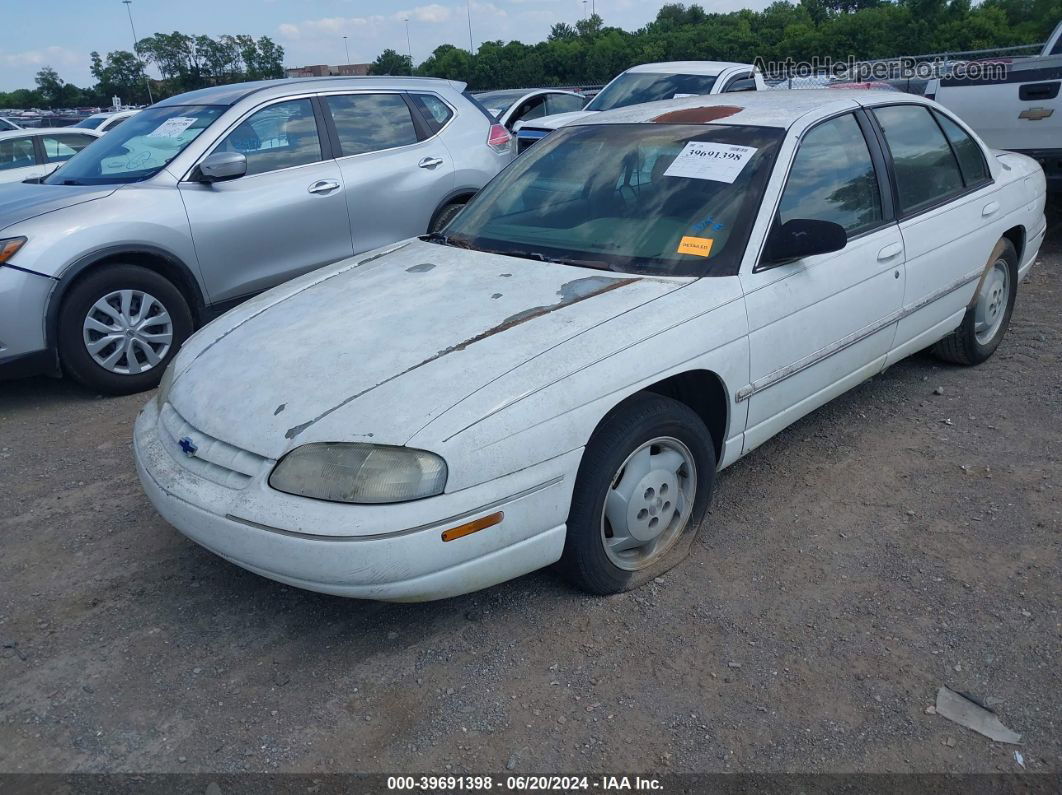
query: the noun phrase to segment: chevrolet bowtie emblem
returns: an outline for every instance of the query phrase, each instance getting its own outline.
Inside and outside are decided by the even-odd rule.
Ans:
[[[1019,114],[1019,119],[1034,120],[1041,120],[1052,116],[1054,109],[1045,108],[1041,108],[1030,108],[1023,111]]]

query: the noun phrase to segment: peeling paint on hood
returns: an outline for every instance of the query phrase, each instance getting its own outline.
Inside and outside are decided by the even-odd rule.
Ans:
[[[371,436],[380,443],[404,444],[419,428],[481,387],[538,355],[632,308],[681,287],[687,280],[652,279],[519,259],[416,241],[356,267],[346,267],[246,313],[239,324],[219,327],[213,339],[196,339],[192,363],[183,361],[169,398],[179,413],[197,429],[265,457],[277,458],[293,446],[314,441],[340,441]]]

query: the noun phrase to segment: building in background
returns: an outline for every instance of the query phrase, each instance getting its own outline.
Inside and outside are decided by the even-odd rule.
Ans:
[[[309,77],[342,76],[363,76],[368,75],[371,64],[367,63],[347,64],[334,66],[328,65],[313,65],[285,69],[285,75],[290,78]]]

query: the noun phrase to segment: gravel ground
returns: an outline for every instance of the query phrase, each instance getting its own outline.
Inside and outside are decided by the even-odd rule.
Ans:
[[[1012,751],[926,711],[941,684],[992,701],[1003,723],[1022,734],[1026,769],[1057,774],[1062,766],[1059,557],[1062,522],[1062,216],[1055,209],[1051,239],[1019,296],[1009,334],[993,359],[975,370],[944,366],[925,354],[911,358],[799,422],[721,476],[710,520],[687,563],[639,592],[595,599],[573,591],[548,570],[466,597],[421,606],[363,603],[298,591],[244,572],[190,543],[158,517],[139,489],[131,459],[130,426],[146,395],[103,400],[64,382],[38,379],[0,385],[0,771],[596,772],[771,771],[1020,771]]]

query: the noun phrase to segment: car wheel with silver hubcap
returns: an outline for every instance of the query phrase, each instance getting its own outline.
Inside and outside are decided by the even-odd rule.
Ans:
[[[1017,284],[1018,254],[1010,240],[1004,238],[998,242],[979,282],[973,299],[960,326],[951,334],[935,344],[932,351],[940,358],[951,363],[967,365],[980,364],[989,358],[1004,338],[1011,316],[1016,296]]]
[[[646,442],[630,455],[617,472],[606,497],[601,517],[602,542],[608,559],[620,569],[635,571],[650,565],[666,553],[685,527],[696,493],[697,468],[691,452],[680,440],[669,437],[659,437]]]
[[[686,404],[654,393],[639,393],[620,404],[602,420],[586,447],[573,494],[561,567],[578,586],[592,593],[607,594],[632,589],[676,565],[686,556],[709,504],[716,465],[715,445],[702,419]]]
[[[181,344],[192,333],[192,316],[186,300],[176,286],[160,274],[139,266],[115,264],[97,267],[92,265],[64,296],[59,316],[58,345],[63,371],[90,388],[106,394],[127,394],[152,388],[158,384],[163,372]]]
[[[102,369],[121,375],[136,375],[157,366],[167,355],[173,343],[173,323],[164,306],[153,296],[139,290],[125,289],[109,293],[94,303],[87,314],[83,324],[83,339],[90,356]]]

